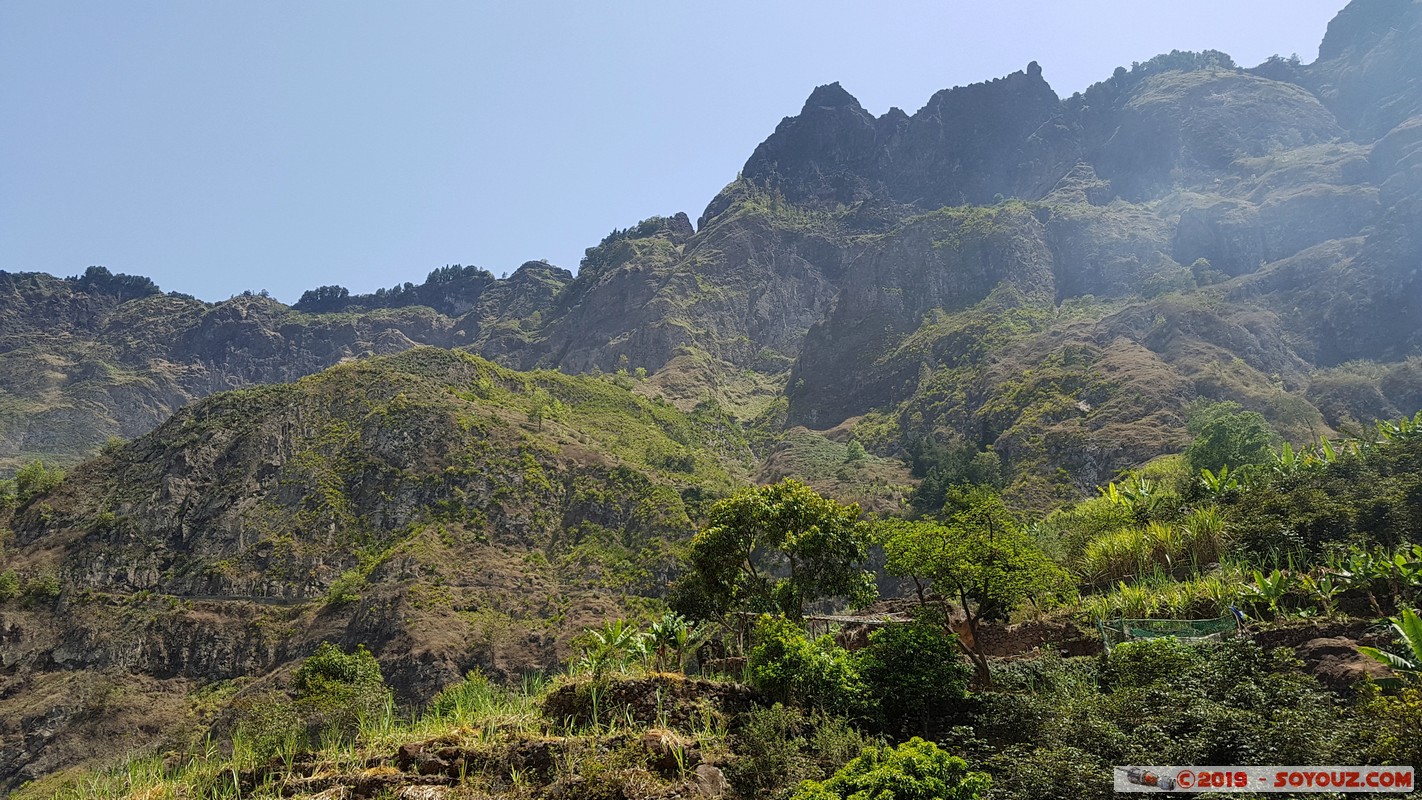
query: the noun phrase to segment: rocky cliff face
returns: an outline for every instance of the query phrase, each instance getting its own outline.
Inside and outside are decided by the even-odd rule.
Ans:
[[[1035,64],[998,80],[939,92],[913,115],[895,109],[875,118],[838,84],[822,86],[749,157],[741,177],[713,199],[694,228],[685,214],[651,218],[590,248],[578,275],[534,261],[504,280],[468,266],[437,270],[423,283],[356,297],[335,286],[312,291],[292,308],[255,296],[212,305],[160,294],[145,281],[97,275],[65,282],[39,275],[5,275],[1,288],[10,299],[0,317],[0,458],[10,469],[37,455],[71,462],[112,436],[137,436],[191,400],[225,389],[292,380],[348,359],[399,352],[419,344],[469,349],[517,368],[554,367],[573,372],[648,369],[659,391],[685,408],[713,396],[750,417],[788,396],[791,422],[826,427],[872,411],[922,420],[909,437],[935,428],[934,415],[902,405],[920,401],[923,377],[947,363],[1004,359],[996,345],[1030,333],[1020,325],[1001,328],[993,345],[966,344],[982,327],[961,315],[990,316],[1008,305],[1032,320],[1030,335],[1048,335],[1098,301],[1152,304],[1168,293],[1194,294],[1197,302],[1239,304],[1226,314],[1279,315],[1281,338],[1265,347],[1292,353],[1275,387],[1299,397],[1315,369],[1359,359],[1413,357],[1418,286],[1408,224],[1422,179],[1414,84],[1422,5],[1398,0],[1358,0],[1339,13],[1312,65],[1276,59],[1242,70],[1223,53],[1170,53],[1133,66],[1073,97],[1058,99]],[[1213,393],[1177,373],[1193,391],[1239,397],[1268,413],[1273,394],[1228,382]],[[975,414],[954,429],[985,446],[983,420]],[[1215,354],[1202,344],[1193,356],[1251,361],[1246,353]]]
[[[1078,141],[1066,121],[1061,104],[1034,61],[1026,70],[990,82],[941,91],[912,117],[895,108],[876,119],[837,83],[816,88],[797,117],[785,119],[749,159],[742,173],[752,181],[775,185],[791,203],[850,205],[866,201],[903,204],[923,209],[992,202],[995,195],[1041,197],[1077,162]]]
[[[130,285],[135,280],[92,269],[83,277],[60,280],[47,275],[0,273],[0,376],[0,468],[12,469],[31,456],[67,464],[95,450],[111,436],[130,438],[147,432],[185,404],[218,391],[261,384],[288,382],[350,359],[401,352],[419,344],[480,349],[496,354],[521,349],[528,336],[521,322],[548,307],[572,274],[540,262],[529,262],[504,281],[475,275],[456,281],[428,281],[388,308],[367,308],[360,297],[316,303],[326,311],[300,311],[259,295],[242,295],[216,305],[162,292],[143,279],[141,292]]]

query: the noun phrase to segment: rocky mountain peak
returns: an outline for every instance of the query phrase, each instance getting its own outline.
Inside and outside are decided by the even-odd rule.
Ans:
[[[554,265],[546,261],[527,261],[506,278],[512,283],[523,283],[531,281],[552,279],[564,282],[571,281],[574,274],[568,270]]]
[[[867,200],[914,205],[928,209],[968,202],[989,202],[997,195],[1039,198],[1074,164],[1077,149],[1069,128],[1051,122],[1061,115],[1061,101],[1043,78],[1040,66],[1034,61],[1026,69],[998,79],[937,92],[912,118],[897,108],[876,119],[836,82],[815,88],[798,117],[786,118],[749,159],[742,174],[756,182],[774,186],[791,201],[845,206]]]
[[[817,86],[807,99],[801,113],[804,114],[815,108],[836,108],[847,107],[862,110],[861,106],[855,97],[842,87],[839,81],[824,85]]]

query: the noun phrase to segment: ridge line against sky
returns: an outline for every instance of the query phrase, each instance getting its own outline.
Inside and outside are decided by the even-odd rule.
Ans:
[[[154,278],[162,287],[217,301],[246,289],[267,289],[287,303],[318,284],[341,284],[358,293],[413,280],[446,263],[476,264],[501,275],[537,258],[574,270],[583,251],[612,229],[655,215],[685,211],[694,219],[784,116],[796,114],[814,86],[837,81],[876,116],[897,105],[912,114],[939,89],[990,80],[1039,62],[1053,88],[1064,98],[1130,64],[1173,49],[1220,49],[1249,67],[1276,53],[1312,61],[1328,24],[1344,0],[1200,0],[1178,5],[1124,0],[1081,2],[727,3],[711,8],[635,2],[616,6],[534,4],[277,2],[178,4],[16,0],[0,10],[0,269],[72,275],[93,264]]]

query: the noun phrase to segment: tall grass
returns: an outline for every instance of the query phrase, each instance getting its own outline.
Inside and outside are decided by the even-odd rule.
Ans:
[[[1120,581],[1105,592],[1084,598],[1081,605],[1081,614],[1091,620],[1110,618],[1208,618],[1222,616],[1247,597],[1251,579],[1248,568],[1243,563],[1226,562],[1217,570],[1178,581],[1162,570],[1151,571],[1134,582]]]
[[[1163,570],[1177,577],[1184,577],[1220,560],[1228,548],[1228,530],[1223,516],[1213,506],[1194,509],[1180,523],[1152,520],[1143,525],[1131,525],[1104,532],[1087,542],[1077,562],[1077,572],[1090,584],[1104,586],[1128,579],[1140,579],[1156,570]]]
[[[290,735],[280,740],[272,757],[271,749],[237,731],[227,749],[208,736],[181,754],[139,754],[112,768],[91,771],[68,781],[56,781],[19,792],[18,797],[49,797],[67,800],[242,800],[279,797],[291,790],[282,786],[301,749],[301,738],[293,728]],[[450,736],[470,747],[499,741],[514,735],[542,731],[543,723],[539,706],[548,686],[542,676],[528,675],[519,687],[508,689],[494,685],[477,672],[439,694],[422,713],[402,715],[391,702],[360,718],[355,735],[330,727],[313,743],[323,772],[352,773],[362,770],[372,755],[389,755],[402,744]],[[270,775],[265,770],[273,757],[283,766]],[[243,780],[250,782],[255,775],[257,785],[243,790]]]

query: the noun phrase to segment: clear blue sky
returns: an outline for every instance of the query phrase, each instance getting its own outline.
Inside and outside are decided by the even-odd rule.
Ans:
[[[153,277],[165,288],[220,300],[250,287],[292,303],[303,289],[336,282],[359,292],[422,277],[447,263],[477,264],[500,274],[539,257],[574,270],[584,250],[613,228],[684,209],[694,219],[784,116],[796,114],[813,86],[838,80],[876,115],[895,105],[913,113],[938,89],[990,79],[1040,61],[1046,78],[1064,97],[1110,75],[1113,69],[1173,49],[1220,49],[1251,66],[1276,53],[1313,60],[1326,26],[1344,0],[1081,0],[718,2],[521,3],[408,1],[196,2],[0,0],[0,270],[77,274],[90,264]]]

